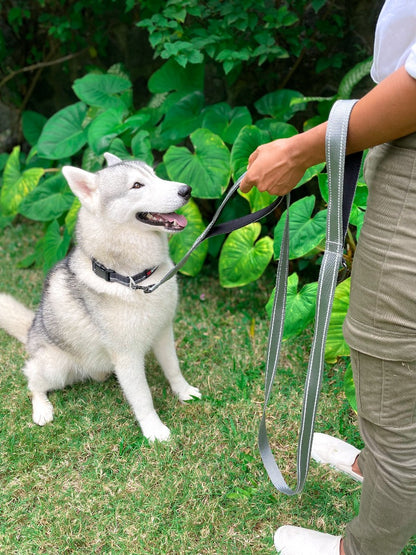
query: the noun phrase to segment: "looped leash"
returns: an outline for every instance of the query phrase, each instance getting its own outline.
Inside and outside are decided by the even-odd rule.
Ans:
[[[326,138],[326,156],[329,192],[326,241],[326,247],[319,275],[314,333],[306,378],[297,454],[297,484],[293,490],[286,483],[272,453],[267,435],[266,424],[266,411],[278,365],[284,325],[289,264],[289,222],[290,193],[286,197],[286,218],[276,278],[276,290],[269,334],[265,378],[265,398],[258,439],[260,453],[265,467],[271,481],[278,491],[290,495],[301,493],[305,483],[309,466],[314,424],[323,375],[325,344],[338,273],[343,261],[343,247],[362,157],[362,152],[345,156],[349,117],[356,100],[340,100],[334,104],[329,117]],[[270,205],[262,210],[232,221],[215,225],[224,207],[238,188],[245,174],[243,174],[230,189],[211,222],[178,264],[171,269],[158,283],[149,286],[141,287],[145,293],[151,293],[176,274],[192,253],[205,239],[229,232],[259,220],[272,212],[280,204],[282,197],[278,198]]]
[[[266,424],[266,411],[276,373],[283,334],[289,261],[289,217],[290,195],[287,195],[287,204],[286,219],[276,280],[276,288],[269,337],[265,382],[265,399],[258,440],[260,453],[265,467],[271,481],[277,490],[288,495],[294,495],[301,492],[305,483],[309,466],[315,419],[322,380],[326,338],[339,269],[342,263],[344,242],[361,162],[362,153],[345,156],[349,117],[356,100],[336,101],[330,113],[326,136],[326,154],[329,194],[327,222],[326,247],[319,275],[316,308],[315,327],[306,378],[297,453],[297,484],[293,490],[286,483],[272,453],[267,435]]]

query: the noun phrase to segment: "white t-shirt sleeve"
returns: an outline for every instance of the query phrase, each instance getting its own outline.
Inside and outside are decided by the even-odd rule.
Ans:
[[[409,75],[414,78],[416,79],[416,42],[411,48],[410,52],[406,60],[405,64],[405,68]]]
[[[380,13],[375,32],[374,54],[371,75],[374,81],[378,83],[399,68],[404,65],[409,74],[416,78],[416,2],[413,0],[386,0]]]

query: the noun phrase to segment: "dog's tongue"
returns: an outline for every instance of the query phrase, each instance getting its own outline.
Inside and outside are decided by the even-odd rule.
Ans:
[[[187,220],[185,216],[178,214],[174,213],[159,214],[159,215],[164,221],[169,222],[174,222],[178,227],[185,228],[187,224]]]

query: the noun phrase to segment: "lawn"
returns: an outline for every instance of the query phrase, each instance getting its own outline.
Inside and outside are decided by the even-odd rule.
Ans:
[[[50,394],[55,408],[55,422],[42,428],[31,423],[31,406],[21,368],[24,362],[24,347],[0,330],[0,451],[0,552],[7,554],[173,554],[274,554],[272,538],[276,526],[289,523],[316,528],[331,533],[340,533],[358,509],[360,485],[312,462],[306,487],[301,496],[288,497],[276,492],[265,474],[257,448],[257,430],[262,408],[263,378],[268,322],[264,307],[273,284],[272,273],[246,288],[228,290],[220,289],[215,269],[209,268],[199,278],[180,277],[181,300],[175,323],[177,347],[185,377],[203,393],[203,399],[182,405],[173,398],[152,356],[148,357],[148,378],[159,415],[172,431],[172,439],[166,443],[149,444],[142,435],[114,377],[103,384],[88,382]],[[268,422],[274,450],[284,472],[293,486],[297,435],[310,332],[285,345],[274,395],[270,405]],[[20,270],[17,263],[31,252],[41,229],[26,223],[5,229],[0,244],[0,287],[33,307],[39,300],[43,276],[38,269]],[[342,391],[343,364],[327,368],[316,427],[360,444],[355,418]],[[404,553],[416,553],[414,541]]]

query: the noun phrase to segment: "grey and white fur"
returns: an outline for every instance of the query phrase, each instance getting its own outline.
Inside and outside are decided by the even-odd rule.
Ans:
[[[62,171],[72,190],[81,203],[76,230],[76,245],[70,254],[53,268],[46,279],[40,305],[35,313],[9,295],[0,294],[0,326],[25,344],[29,356],[23,370],[27,378],[33,406],[33,421],[42,426],[53,420],[53,407],[46,393],[88,378],[102,381],[114,372],[145,436],[150,440],[168,440],[170,432],[160,419],[154,407],[150,390],[146,380],[144,363],[146,353],[152,348],[174,393],[183,401],[202,396],[198,389],[189,385],[181,373],[175,348],[172,325],[177,303],[177,284],[174,278],[150,294],[102,279],[92,271],[92,258],[122,275],[130,276],[157,266],[155,273],[144,281],[143,285],[156,282],[173,266],[169,257],[167,233],[182,230],[186,223],[185,217],[172,213],[189,201],[191,190],[186,184],[159,179],[148,165],[139,161],[125,161],[106,153],[107,167],[94,174],[68,165]]]

